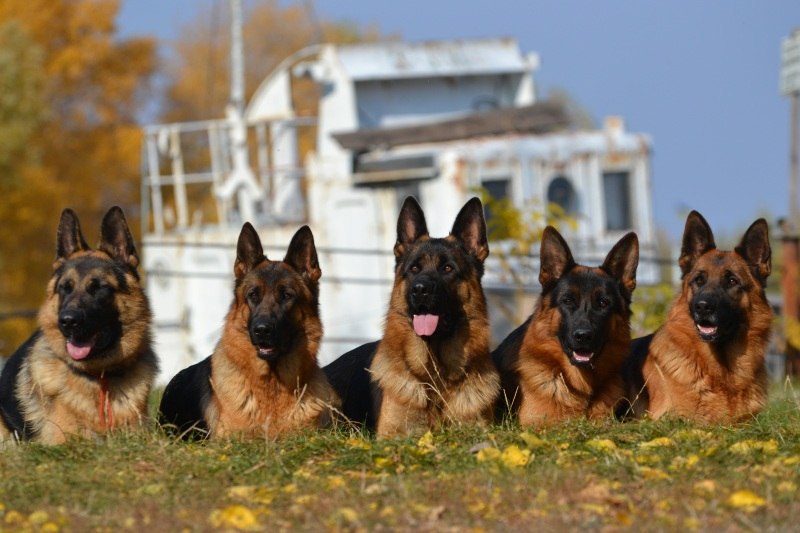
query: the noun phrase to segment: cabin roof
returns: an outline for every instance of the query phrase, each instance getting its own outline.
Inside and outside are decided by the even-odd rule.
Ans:
[[[530,69],[531,65],[526,57],[522,55],[516,40],[509,38],[442,41],[432,41],[416,43],[398,42],[369,43],[341,46],[337,47],[338,58],[343,69],[352,80],[359,81],[475,75],[511,74],[523,72]]]
[[[481,136],[515,133],[548,133],[567,127],[570,121],[562,105],[551,102],[543,102],[528,106],[473,113],[459,118],[411,126],[363,129],[353,132],[334,133],[333,137],[346,149],[356,151],[370,150],[378,147],[387,148],[403,145],[450,141]]]

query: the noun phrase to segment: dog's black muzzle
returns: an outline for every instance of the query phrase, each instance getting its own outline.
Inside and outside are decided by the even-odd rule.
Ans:
[[[249,328],[250,339],[252,344],[256,347],[258,357],[268,362],[274,362],[278,357],[280,351],[277,344],[277,323],[273,320],[257,317],[252,319]]]

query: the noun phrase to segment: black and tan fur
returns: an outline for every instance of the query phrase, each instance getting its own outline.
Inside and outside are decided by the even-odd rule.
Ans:
[[[210,357],[178,373],[167,386],[160,407],[162,424],[175,428],[187,436],[192,429],[204,431],[211,439],[236,435],[250,437],[277,437],[292,431],[323,426],[330,421],[332,412],[339,404],[338,399],[317,363],[317,354],[322,333],[318,297],[321,272],[311,230],[305,225],[296,232],[283,261],[270,261],[265,255],[258,235],[250,223],[245,223],[239,237],[234,268],[235,280],[234,299],[226,316],[221,339]]]
[[[101,227],[101,240],[97,249],[91,250],[83,238],[77,216],[68,208],[62,213],[57,234],[57,255],[52,276],[47,286],[46,299],[38,314],[39,330],[10,357],[0,377],[0,436],[54,444],[63,442],[70,436],[88,436],[104,433],[112,428],[139,427],[146,419],[148,397],[157,371],[157,359],[151,348],[150,325],[151,313],[137,273],[139,259],[122,210],[114,206],[104,217]]]
[[[430,238],[423,212],[416,200],[409,196],[401,209],[397,229],[395,278],[383,338],[377,343],[367,344],[344,355],[325,369],[332,383],[342,397],[344,414],[351,419],[376,427],[379,437],[402,435],[452,422],[470,422],[489,423],[493,418],[493,406],[499,392],[499,378],[489,353],[489,326],[485,299],[481,284],[484,261],[489,253],[482,204],[476,197],[466,203],[457,216],[450,234],[444,238]]]
[[[544,231],[541,246],[541,265],[539,279],[543,290],[532,316],[505,339],[492,355],[501,373],[503,387],[498,412],[517,414],[522,425],[541,425],[584,416],[593,419],[612,416],[625,391],[621,371],[630,346],[630,310],[631,296],[636,284],[639,249],[636,235],[630,232],[614,246],[600,267],[587,267],[576,263],[566,242],[554,228],[548,226]]]
[[[768,382],[765,364],[765,354],[770,335],[772,312],[765,294],[766,281],[771,271],[771,251],[766,220],[760,218],[751,225],[734,251],[717,250],[710,226],[698,212],[692,211],[687,217],[679,263],[682,274],[682,286],[668,313],[665,324],[652,335],[634,341],[631,360],[626,370],[630,398],[634,398],[633,413],[639,415],[646,413],[653,419],[669,416],[682,417],[706,423],[728,422],[745,419],[759,413],[766,404]]]

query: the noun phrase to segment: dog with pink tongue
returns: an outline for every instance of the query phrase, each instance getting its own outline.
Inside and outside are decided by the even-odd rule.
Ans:
[[[402,435],[437,427],[443,424],[466,422],[489,423],[493,418],[493,404],[499,393],[499,376],[490,357],[489,346],[490,330],[485,298],[481,284],[485,260],[489,253],[483,207],[478,197],[469,200],[457,215],[450,234],[442,238],[430,238],[422,209],[414,198],[408,197],[401,208],[397,228],[395,277],[383,339],[361,346],[345,354],[324,369],[329,380],[343,400],[343,413],[349,419],[375,429],[379,437]]]

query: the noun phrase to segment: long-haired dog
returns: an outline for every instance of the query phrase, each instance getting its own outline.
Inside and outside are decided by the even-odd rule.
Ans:
[[[39,329],[10,357],[0,376],[0,437],[13,435],[17,438],[51,444],[62,443],[69,435],[87,436],[104,433],[112,428],[140,426],[146,418],[148,397],[158,368],[157,359],[151,347],[150,325],[151,313],[137,273],[139,259],[124,215],[120,207],[113,207],[102,220],[100,245],[92,250],[84,240],[76,214],[70,209],[63,210],[57,232],[57,256],[44,303],[38,314]]]
[[[212,356],[181,371],[168,384],[161,401],[160,418],[163,425],[175,428],[185,435],[202,432],[213,438],[237,435],[256,437],[277,437],[293,431],[326,425],[339,400],[316,362],[322,332],[318,297],[321,272],[311,230],[305,225],[296,232],[282,261],[270,261],[265,255],[258,235],[250,223],[245,223],[239,236],[234,270],[235,278],[234,298],[225,320],[222,336]]]
[[[577,417],[599,418],[612,416],[624,395],[622,368],[629,351],[630,337],[631,296],[635,287],[639,253],[638,239],[634,233],[626,234],[612,249],[599,267],[577,265],[566,242],[552,226],[544,230],[541,246],[540,280],[542,292],[532,316],[505,339],[492,355],[501,373],[503,390],[499,403],[499,411],[517,413],[521,425],[540,425]]]

